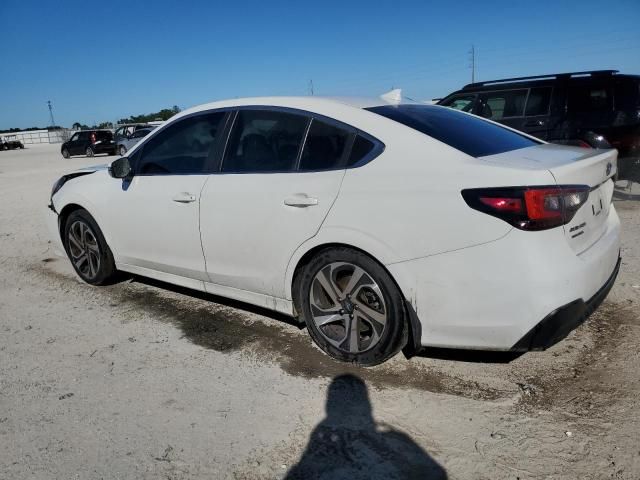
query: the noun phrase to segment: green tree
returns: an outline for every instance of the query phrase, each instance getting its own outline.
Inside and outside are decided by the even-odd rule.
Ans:
[[[127,118],[123,118],[118,121],[119,124],[130,123],[142,123],[159,120],[163,121],[167,120],[182,110],[176,105],[172,107],[163,109],[157,112],[146,114],[137,115],[133,115]]]

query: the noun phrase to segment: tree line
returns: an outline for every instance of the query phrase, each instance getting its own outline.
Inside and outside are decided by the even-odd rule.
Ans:
[[[144,123],[152,121],[165,121],[182,110],[175,104],[172,108],[165,108],[157,112],[147,114],[135,115],[128,117],[119,119],[117,124],[138,123]],[[90,126],[76,121],[72,126],[73,129],[87,130],[88,129],[107,129],[114,128],[114,124],[111,122],[103,122],[99,124],[95,124]],[[0,130],[0,133],[12,133],[22,131],[45,130],[59,130],[64,128],[60,126],[50,126],[46,127],[12,128],[4,130]]]

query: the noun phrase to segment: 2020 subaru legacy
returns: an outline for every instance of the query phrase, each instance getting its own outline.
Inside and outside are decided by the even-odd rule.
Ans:
[[[106,166],[83,169],[64,176],[53,185],[48,222],[60,251],[66,253],[79,277],[91,284],[104,284],[119,270],[258,305],[297,317],[321,349],[334,358],[363,365],[381,364],[406,345],[520,351],[545,348],[563,338],[601,302],[613,284],[620,264],[620,223],[612,201],[616,150],[591,150],[550,144],[486,119],[444,107],[397,102],[386,99],[336,99],[311,97],[233,99],[204,105],[180,113],[140,141],[123,157]]]

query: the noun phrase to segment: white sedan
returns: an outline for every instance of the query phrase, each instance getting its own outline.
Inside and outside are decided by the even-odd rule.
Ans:
[[[180,113],[144,138],[125,156],[106,166],[69,173],[56,182],[51,195],[49,223],[56,241],[82,279],[94,285],[105,284],[120,270],[265,307],[297,317],[320,348],[335,358],[364,365],[381,363],[402,349],[425,346],[520,351],[543,349],[563,338],[597,306],[610,290],[619,268],[620,224],[612,199],[617,152],[556,146],[472,115],[438,106],[398,103],[380,99],[274,98],[234,99],[203,105]]]

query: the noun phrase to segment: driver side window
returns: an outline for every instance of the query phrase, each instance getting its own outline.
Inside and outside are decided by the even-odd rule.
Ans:
[[[141,157],[136,168],[136,174],[146,175],[205,174],[207,160],[211,151],[214,147],[216,136],[221,133],[225,111],[206,114],[198,115],[177,121],[149,140],[144,147]]]

